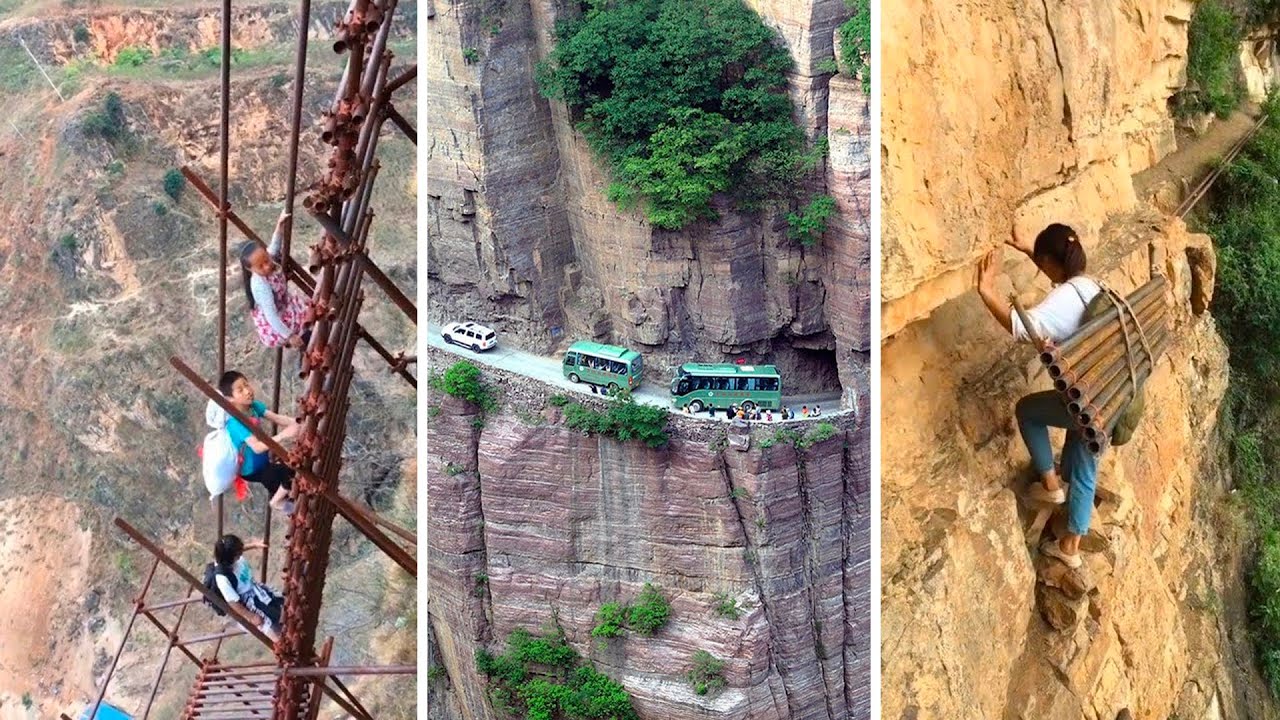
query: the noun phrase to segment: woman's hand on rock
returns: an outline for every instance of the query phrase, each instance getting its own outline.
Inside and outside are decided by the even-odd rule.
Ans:
[[[993,250],[981,259],[978,264],[976,279],[977,288],[981,291],[990,292],[994,290],[994,285],[998,272],[997,258],[999,250]]]
[[[1016,222],[1011,227],[1011,233],[1010,238],[1005,241],[1005,244],[1010,246],[1017,250],[1030,256],[1032,253],[1032,249],[1020,236],[1018,232]]]

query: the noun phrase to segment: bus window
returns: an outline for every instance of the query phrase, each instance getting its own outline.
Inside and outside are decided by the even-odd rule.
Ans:
[[[778,387],[778,378],[760,378],[759,381],[761,390],[768,391],[777,391]]]
[[[735,389],[739,391],[744,391],[748,390],[748,383],[750,379],[748,378],[738,377],[740,378],[734,378],[735,382]]]
[[[691,391],[689,378],[680,378],[677,385],[677,394],[682,395],[689,393]]]
[[[565,365],[574,366],[578,365],[578,357],[577,353],[573,352],[568,352],[565,357],[564,362]]]
[[[610,361],[609,366],[609,372],[616,374],[625,374],[626,367],[624,363],[617,361]]]

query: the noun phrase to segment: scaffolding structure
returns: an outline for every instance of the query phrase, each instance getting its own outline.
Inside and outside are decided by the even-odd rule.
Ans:
[[[379,167],[376,150],[383,125],[388,119],[416,146],[416,131],[392,103],[394,93],[416,79],[416,63],[392,72],[392,55],[387,45],[398,0],[352,0],[346,14],[337,22],[333,50],[346,58],[345,71],[323,120],[321,141],[331,146],[326,173],[309,187],[302,204],[321,229],[321,240],[312,247],[305,267],[291,258],[291,239],[311,7],[310,0],[301,0],[290,121],[289,156],[285,208],[291,219],[282,228],[281,265],[290,283],[308,295],[316,320],[299,369],[305,385],[294,412],[301,429],[291,450],[278,445],[264,429],[253,424],[198,372],[177,356],[169,362],[198,390],[244,424],[277,458],[295,471],[283,581],[285,604],[277,643],[228,608],[223,599],[155,542],[119,517],[115,526],[154,557],[117,650],[87,717],[95,719],[139,618],[156,627],[168,640],[147,701],[138,718],[148,719],[174,649],[198,668],[182,718],[315,720],[326,697],[355,719],[372,720],[372,716],[339,677],[416,674],[416,666],[329,666],[334,639],[316,640],[335,517],[341,515],[410,576],[416,578],[416,534],[340,493],[339,483],[355,348],[362,341],[387,363],[389,370],[416,389],[415,356],[391,352],[359,323],[364,279],[371,279],[416,327],[416,306],[370,258],[366,246],[374,217],[370,202]],[[222,0],[220,174],[217,193],[188,166],[181,173],[214,209],[219,225],[218,376],[226,371],[228,225],[265,248],[266,244],[236,214],[227,202],[230,116],[231,2]],[[180,634],[191,607],[206,601],[223,610],[229,621],[221,632],[185,637]],[[218,659],[224,640],[250,635],[265,646],[262,660],[230,664]],[[183,598],[153,602],[149,596],[162,565],[188,588]],[[271,409],[279,413],[283,349],[276,349]],[[264,542],[270,544],[271,510],[266,508]],[[263,550],[261,578],[266,581],[269,555]],[[223,508],[218,504],[217,535],[223,534]],[[170,626],[161,617],[177,613]]]

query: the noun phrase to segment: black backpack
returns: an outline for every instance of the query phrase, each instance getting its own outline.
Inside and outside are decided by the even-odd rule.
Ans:
[[[236,585],[235,579],[228,573],[219,569],[215,563],[208,563],[205,568],[203,580],[203,586],[220,598],[222,598],[222,594],[216,583],[216,576],[220,573],[230,581],[234,589]],[[217,616],[221,617],[226,615],[226,611],[221,607],[215,604],[209,600],[208,596],[202,596],[202,602],[214,612]]]

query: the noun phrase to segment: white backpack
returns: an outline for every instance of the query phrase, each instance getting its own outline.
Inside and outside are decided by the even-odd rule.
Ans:
[[[233,444],[226,426],[226,413],[215,403],[210,401],[206,410],[206,423],[214,429],[207,433],[199,450],[202,461],[202,471],[204,482],[211,498],[215,498],[231,489],[240,472],[241,462],[241,455]]]

